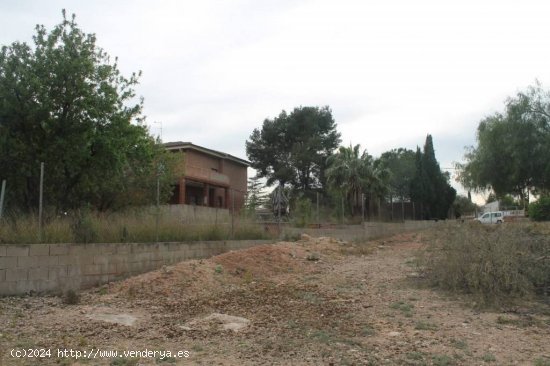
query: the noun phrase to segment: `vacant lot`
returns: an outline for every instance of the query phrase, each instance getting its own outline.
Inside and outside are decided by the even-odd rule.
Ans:
[[[528,302],[505,309],[478,312],[467,297],[453,298],[428,288],[415,268],[415,254],[424,246],[422,234],[407,234],[362,244],[350,244],[327,238],[302,240],[298,242],[259,246],[248,250],[227,253],[207,260],[190,261],[82,293],[79,304],[67,305],[59,297],[0,298],[0,364],[37,364],[36,359],[15,359],[10,356],[11,349],[52,349],[52,357],[41,359],[42,364],[124,365],[187,364],[220,365],[258,364],[365,365],[550,365],[550,308],[540,302]],[[90,353],[99,350],[171,351],[173,355],[164,358],[159,354],[139,358],[125,357],[94,359],[57,358],[57,348]],[[188,358],[176,358],[176,351],[188,351]]]

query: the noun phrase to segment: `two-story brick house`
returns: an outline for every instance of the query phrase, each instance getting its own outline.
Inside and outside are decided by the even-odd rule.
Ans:
[[[229,154],[213,150],[186,142],[165,142],[164,147],[169,151],[182,153],[182,168],[183,176],[180,177],[175,185],[173,195],[170,200],[170,204],[184,204],[224,208],[239,210],[243,207],[247,188],[247,169],[250,164],[249,162]]]

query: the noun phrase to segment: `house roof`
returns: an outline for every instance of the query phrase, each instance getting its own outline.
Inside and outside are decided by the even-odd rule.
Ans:
[[[194,144],[190,142],[174,141],[176,142],[168,142],[163,144],[167,150],[193,150],[212,156],[223,159],[226,159],[238,164],[248,167],[251,163],[248,161],[234,156],[226,153],[214,150],[200,146]]]

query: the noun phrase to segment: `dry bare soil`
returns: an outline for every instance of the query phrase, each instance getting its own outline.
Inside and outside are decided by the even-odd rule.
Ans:
[[[517,308],[477,311],[467,297],[452,297],[425,286],[415,267],[415,255],[423,245],[423,234],[404,234],[387,239],[358,244],[347,243],[327,238],[313,239],[306,237],[297,242],[283,242],[220,255],[207,260],[188,261],[116,283],[82,292],[79,304],[67,305],[58,297],[0,298],[0,364],[125,365],[265,365],[550,365],[550,312],[547,306],[527,301]],[[51,349],[50,358],[12,358],[11,349]],[[163,358],[159,354],[139,359],[120,355],[125,350],[172,351],[172,356]],[[92,359],[58,358],[57,349],[78,350]],[[119,358],[93,358],[95,351],[119,350]],[[176,351],[188,351],[188,357],[176,358]]]

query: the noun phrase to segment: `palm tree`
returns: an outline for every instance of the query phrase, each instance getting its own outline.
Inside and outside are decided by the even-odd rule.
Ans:
[[[380,206],[380,198],[384,198],[390,189],[391,171],[380,163],[380,158],[374,164],[372,174],[367,185],[366,190],[368,192],[369,208],[369,218],[371,214],[371,207],[374,202],[377,201],[378,213],[380,214],[381,207]]]
[[[326,171],[328,185],[341,192],[346,198],[350,204],[352,215],[355,213],[355,208],[360,207],[362,193],[368,192],[372,189],[378,189],[382,178],[379,173],[374,168],[374,162],[372,156],[368,154],[366,150],[360,153],[360,145],[351,146],[351,143],[349,147],[341,146],[336,154],[329,157],[327,161],[329,167]]]

